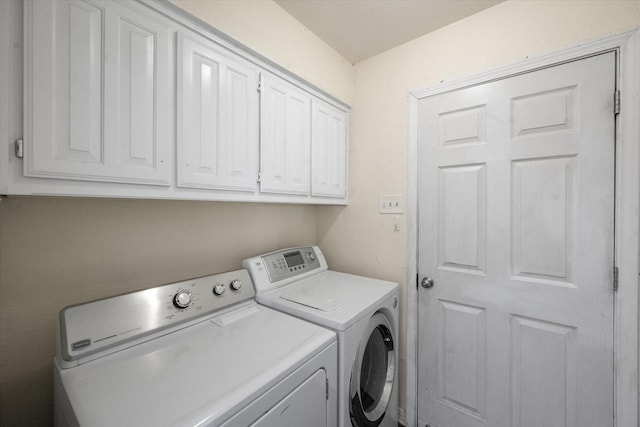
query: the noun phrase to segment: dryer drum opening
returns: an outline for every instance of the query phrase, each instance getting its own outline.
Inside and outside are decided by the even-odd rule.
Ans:
[[[351,374],[350,387],[350,413],[353,425],[360,427],[378,426],[382,422],[389,403],[395,375],[395,348],[390,326],[387,320],[382,314],[378,313],[372,317],[358,349]]]

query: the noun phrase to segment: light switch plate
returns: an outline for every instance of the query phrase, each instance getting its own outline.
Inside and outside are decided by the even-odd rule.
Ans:
[[[380,195],[379,208],[379,214],[404,214],[404,202],[402,194],[397,194],[395,195]]]

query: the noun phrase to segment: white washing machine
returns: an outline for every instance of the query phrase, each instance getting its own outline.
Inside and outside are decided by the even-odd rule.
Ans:
[[[61,311],[57,353],[54,363],[55,420],[58,426],[257,426],[263,427],[302,426],[328,427],[337,425],[337,340],[334,332],[255,303],[252,282],[246,269],[190,280],[69,307]]]
[[[243,267],[249,270],[256,287],[258,303],[271,307],[333,330],[338,334],[338,420],[341,427],[351,426],[364,427],[374,426],[397,427],[398,423],[397,391],[398,387],[397,370],[399,353],[398,316],[399,285],[395,283],[331,271],[320,249],[314,246],[285,249],[244,260]]]

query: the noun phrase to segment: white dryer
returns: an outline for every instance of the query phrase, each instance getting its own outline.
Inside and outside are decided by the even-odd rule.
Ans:
[[[338,334],[338,420],[341,427],[351,426],[364,427],[375,426],[398,427],[398,375],[397,370],[399,353],[398,316],[399,285],[395,283],[328,270],[328,265],[320,249],[316,246],[285,249],[244,260],[243,267],[249,270],[256,287],[256,302],[271,307],[333,330]]]
[[[329,427],[337,425],[337,340],[333,332],[255,303],[253,286],[246,269],[190,280],[69,307],[61,311],[57,353],[54,364],[55,421],[57,426],[226,426],[294,427],[305,426]]]

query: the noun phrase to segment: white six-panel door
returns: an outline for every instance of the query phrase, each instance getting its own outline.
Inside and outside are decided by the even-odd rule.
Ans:
[[[578,61],[421,99],[418,104],[419,232],[419,273],[432,278],[435,286],[419,289],[418,398],[419,426],[455,427],[474,426],[510,427],[613,426],[613,297],[614,233],[615,53],[607,53]]]

